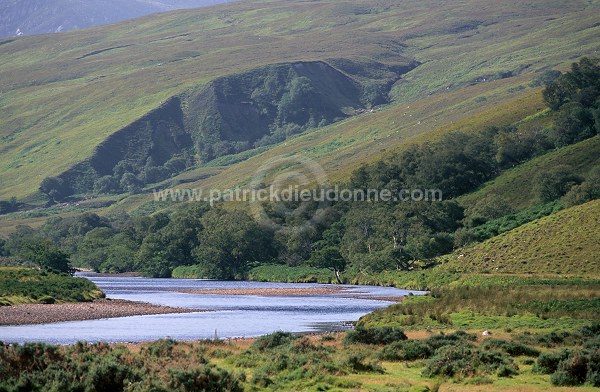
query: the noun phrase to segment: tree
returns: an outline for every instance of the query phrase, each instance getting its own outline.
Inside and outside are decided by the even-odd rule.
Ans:
[[[600,198],[600,166],[596,166],[587,175],[584,182],[578,185],[573,186],[561,199],[566,207],[569,207],[582,204],[592,200]]]
[[[495,135],[493,140],[496,151],[496,161],[502,168],[512,167],[524,162],[541,153],[545,152],[553,147],[545,132],[536,127],[527,128],[523,127],[522,129],[510,128],[502,129]]]
[[[246,212],[230,211],[219,208],[213,208],[204,215],[201,220],[204,229],[199,233],[199,242],[192,252],[199,269],[207,278],[222,279],[231,279],[244,277],[251,263],[259,261],[263,262],[271,260],[274,254],[272,246],[272,232],[258,225]]]
[[[16,197],[12,197],[8,200],[0,200],[0,215],[10,213],[18,210],[18,203]]]
[[[466,224],[469,226],[478,226],[490,220],[497,219],[515,212],[507,199],[502,196],[494,194],[489,194],[481,198],[467,208],[466,213]]]
[[[308,123],[310,116],[307,108],[311,107],[311,98],[315,92],[310,79],[302,76],[300,77],[296,77],[291,80],[288,91],[281,97],[278,107],[278,116],[279,124],[283,125],[291,122],[302,125]]]
[[[316,230],[311,226],[292,226],[290,227],[285,227],[275,233],[275,239],[280,247],[278,259],[289,266],[296,266],[301,264],[309,258],[313,247]]]
[[[112,176],[108,175],[99,178],[95,181],[93,190],[96,195],[116,193],[119,189],[119,184],[117,180]]]
[[[5,240],[0,238],[0,256],[9,256],[10,254],[6,248],[5,247],[6,242]]]
[[[546,84],[546,87],[543,92],[543,96],[546,103],[551,109],[555,111],[559,109],[563,104],[567,102],[572,94],[572,90],[563,80],[559,78]]]
[[[52,201],[57,202],[61,201],[72,193],[71,189],[68,185],[62,178],[58,177],[46,177],[41,183],[39,189],[41,192],[49,196]]]
[[[86,234],[76,252],[73,256],[73,260],[76,265],[86,266],[91,268],[98,272],[103,272],[118,273],[135,270],[134,259],[138,246],[126,233],[115,233],[112,228],[104,227],[100,227],[92,230]]]
[[[34,229],[29,226],[25,225],[18,225],[15,229],[15,231],[10,234],[5,244],[5,250],[12,255],[17,256],[22,256],[27,249],[28,245],[32,242],[39,241],[41,238],[37,234]]]
[[[594,125],[594,119],[592,113],[577,102],[572,102],[563,105],[557,115],[551,134],[552,140],[556,146],[561,147],[572,144],[593,136],[596,132]]]
[[[582,58],[579,63],[573,63],[569,72],[561,75],[556,79],[548,83],[543,93],[545,101],[552,110],[557,111],[565,104],[572,102],[577,102],[586,107],[592,106],[600,95],[600,67],[598,59]]]
[[[175,211],[165,225],[159,225],[159,230],[148,230],[149,234],[145,236],[136,257],[138,267],[145,275],[157,277],[166,277],[171,275],[171,270],[178,266],[194,264],[195,260],[192,251],[199,243],[199,237],[204,227],[202,217],[210,208],[207,203],[189,203]]]
[[[333,271],[338,284],[342,283],[340,275],[346,269],[346,261],[341,255],[338,247],[330,246],[325,247],[313,252],[309,261],[310,265],[317,268],[325,268]]]
[[[573,173],[573,168],[568,165],[559,165],[551,169],[539,172],[534,180],[534,191],[541,203],[545,203],[556,200],[567,193],[573,186],[581,183],[582,179]]]
[[[139,192],[141,189],[142,183],[133,173],[127,172],[123,174],[123,175],[119,183],[120,188],[124,191],[129,192],[133,194]]]
[[[71,273],[72,271],[69,261],[69,257],[70,256],[48,241],[44,240],[38,240],[28,244],[25,251],[22,254],[23,257],[36,264],[46,271],[54,273]]]

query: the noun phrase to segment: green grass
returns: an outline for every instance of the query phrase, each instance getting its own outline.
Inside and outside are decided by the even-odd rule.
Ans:
[[[542,281],[535,282],[541,278],[528,279],[520,279],[520,284],[507,286],[503,285],[484,285],[480,286],[464,285],[459,281],[451,285],[433,290],[429,299],[411,297],[401,303],[382,310],[376,311],[360,319],[358,324],[364,327],[387,326],[396,326],[416,330],[428,328],[438,329],[487,330],[498,330],[503,329],[536,331],[569,330],[580,327],[589,322],[599,320],[600,310],[600,281],[578,281],[565,279],[557,284]]]
[[[528,92],[515,93],[511,88],[527,84],[538,70],[569,62],[572,58],[597,51],[597,27],[593,27],[597,3],[578,4],[550,1],[541,6],[518,2],[500,3],[485,0],[459,6],[436,2],[408,1],[400,5],[393,2],[374,10],[367,0],[341,1],[329,0],[318,4],[295,1],[248,1],[204,9],[167,13],[118,24],[57,35],[26,37],[0,46],[0,87],[4,93],[2,99],[0,174],[3,183],[0,198],[31,196],[44,177],[58,174],[90,156],[96,146],[110,135],[158,106],[169,97],[218,77],[275,63],[336,58],[368,59],[400,64],[415,58],[423,63],[394,88],[394,94],[400,106],[382,117],[365,115],[357,122],[335,126],[294,143],[294,152],[306,144],[312,147],[328,144],[339,133],[351,134],[341,144],[311,154],[331,172],[371,160],[375,152],[392,149],[414,136],[461,120]],[[523,76],[468,86],[472,81],[502,71],[512,71]],[[216,181],[224,185],[243,181],[243,173],[236,175],[239,163]],[[126,49],[112,50],[82,58],[90,52],[130,44]],[[474,19],[480,22],[471,30],[459,27]],[[411,103],[425,97],[423,104]]]
[[[584,277],[600,277],[600,221],[600,199],[582,205],[573,207],[529,223],[478,244],[457,251],[449,257],[443,257],[444,268],[459,272],[475,272],[525,274],[559,274]]]
[[[0,306],[24,304],[25,303],[49,303],[76,302],[87,301],[103,297],[105,295],[92,282],[86,279],[74,277],[64,274],[61,275],[43,272],[35,269],[12,267],[0,267]]]

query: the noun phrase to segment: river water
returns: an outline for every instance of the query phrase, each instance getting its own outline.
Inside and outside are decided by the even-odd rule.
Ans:
[[[301,288],[323,286],[316,284],[299,284],[170,279],[153,279],[134,277],[102,277],[86,276],[99,286],[109,298],[130,300],[183,308],[208,310],[208,312],[140,316],[34,325],[0,327],[0,341],[11,342],[39,341],[58,344],[70,344],[78,341],[137,342],[169,337],[178,340],[191,340],[215,338],[254,337],[281,330],[291,332],[313,332],[348,328],[349,324],[371,311],[389,306],[392,302],[380,300],[375,297],[391,297],[423,293],[387,287],[359,286],[341,286],[349,289],[339,293],[299,297],[282,297],[247,295],[186,294],[180,290],[220,289]]]

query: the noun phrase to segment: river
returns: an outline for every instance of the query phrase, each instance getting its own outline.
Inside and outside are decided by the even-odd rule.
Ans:
[[[411,292],[416,295],[423,293],[387,287],[361,286],[342,286],[348,289],[337,293],[295,297],[239,295],[191,294],[180,292],[186,290],[227,289],[297,288],[320,287],[324,285],[250,282],[232,282],[188,279],[152,279],[136,277],[103,277],[87,276],[104,291],[108,298],[129,300],[182,308],[208,310],[207,312],[138,316],[82,321],[63,322],[48,324],[0,327],[0,341],[11,342],[37,341],[58,344],[68,344],[80,341],[134,342],[147,341],[170,337],[179,340],[194,340],[215,338],[254,337],[281,330],[291,332],[313,332],[344,329],[364,315],[374,310],[389,306],[393,302],[381,300],[380,297],[394,297],[407,295]]]

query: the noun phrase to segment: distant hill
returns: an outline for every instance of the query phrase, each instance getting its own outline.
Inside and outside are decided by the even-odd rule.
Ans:
[[[44,205],[48,198],[38,190],[43,181],[59,177],[77,197],[118,192],[125,172],[131,174],[125,185],[133,191],[178,174],[192,187],[223,189],[248,184],[267,159],[300,153],[322,165],[331,180],[344,180],[353,169],[376,160],[417,139],[423,141],[452,130],[478,130],[492,124],[507,125],[544,110],[539,86],[531,83],[547,70],[566,65],[584,55],[592,56],[600,50],[596,15],[600,5],[547,0],[533,4],[514,0],[508,3],[483,0],[461,3],[426,0],[320,0],[245,0],[210,7],[161,13],[109,25],[57,34],[0,39],[0,200],[15,198],[30,205]],[[144,179],[140,185],[131,176]]]
[[[113,23],[154,13],[178,9],[193,8],[228,2],[233,0],[5,0],[0,3],[0,37],[5,37],[60,32]]]

